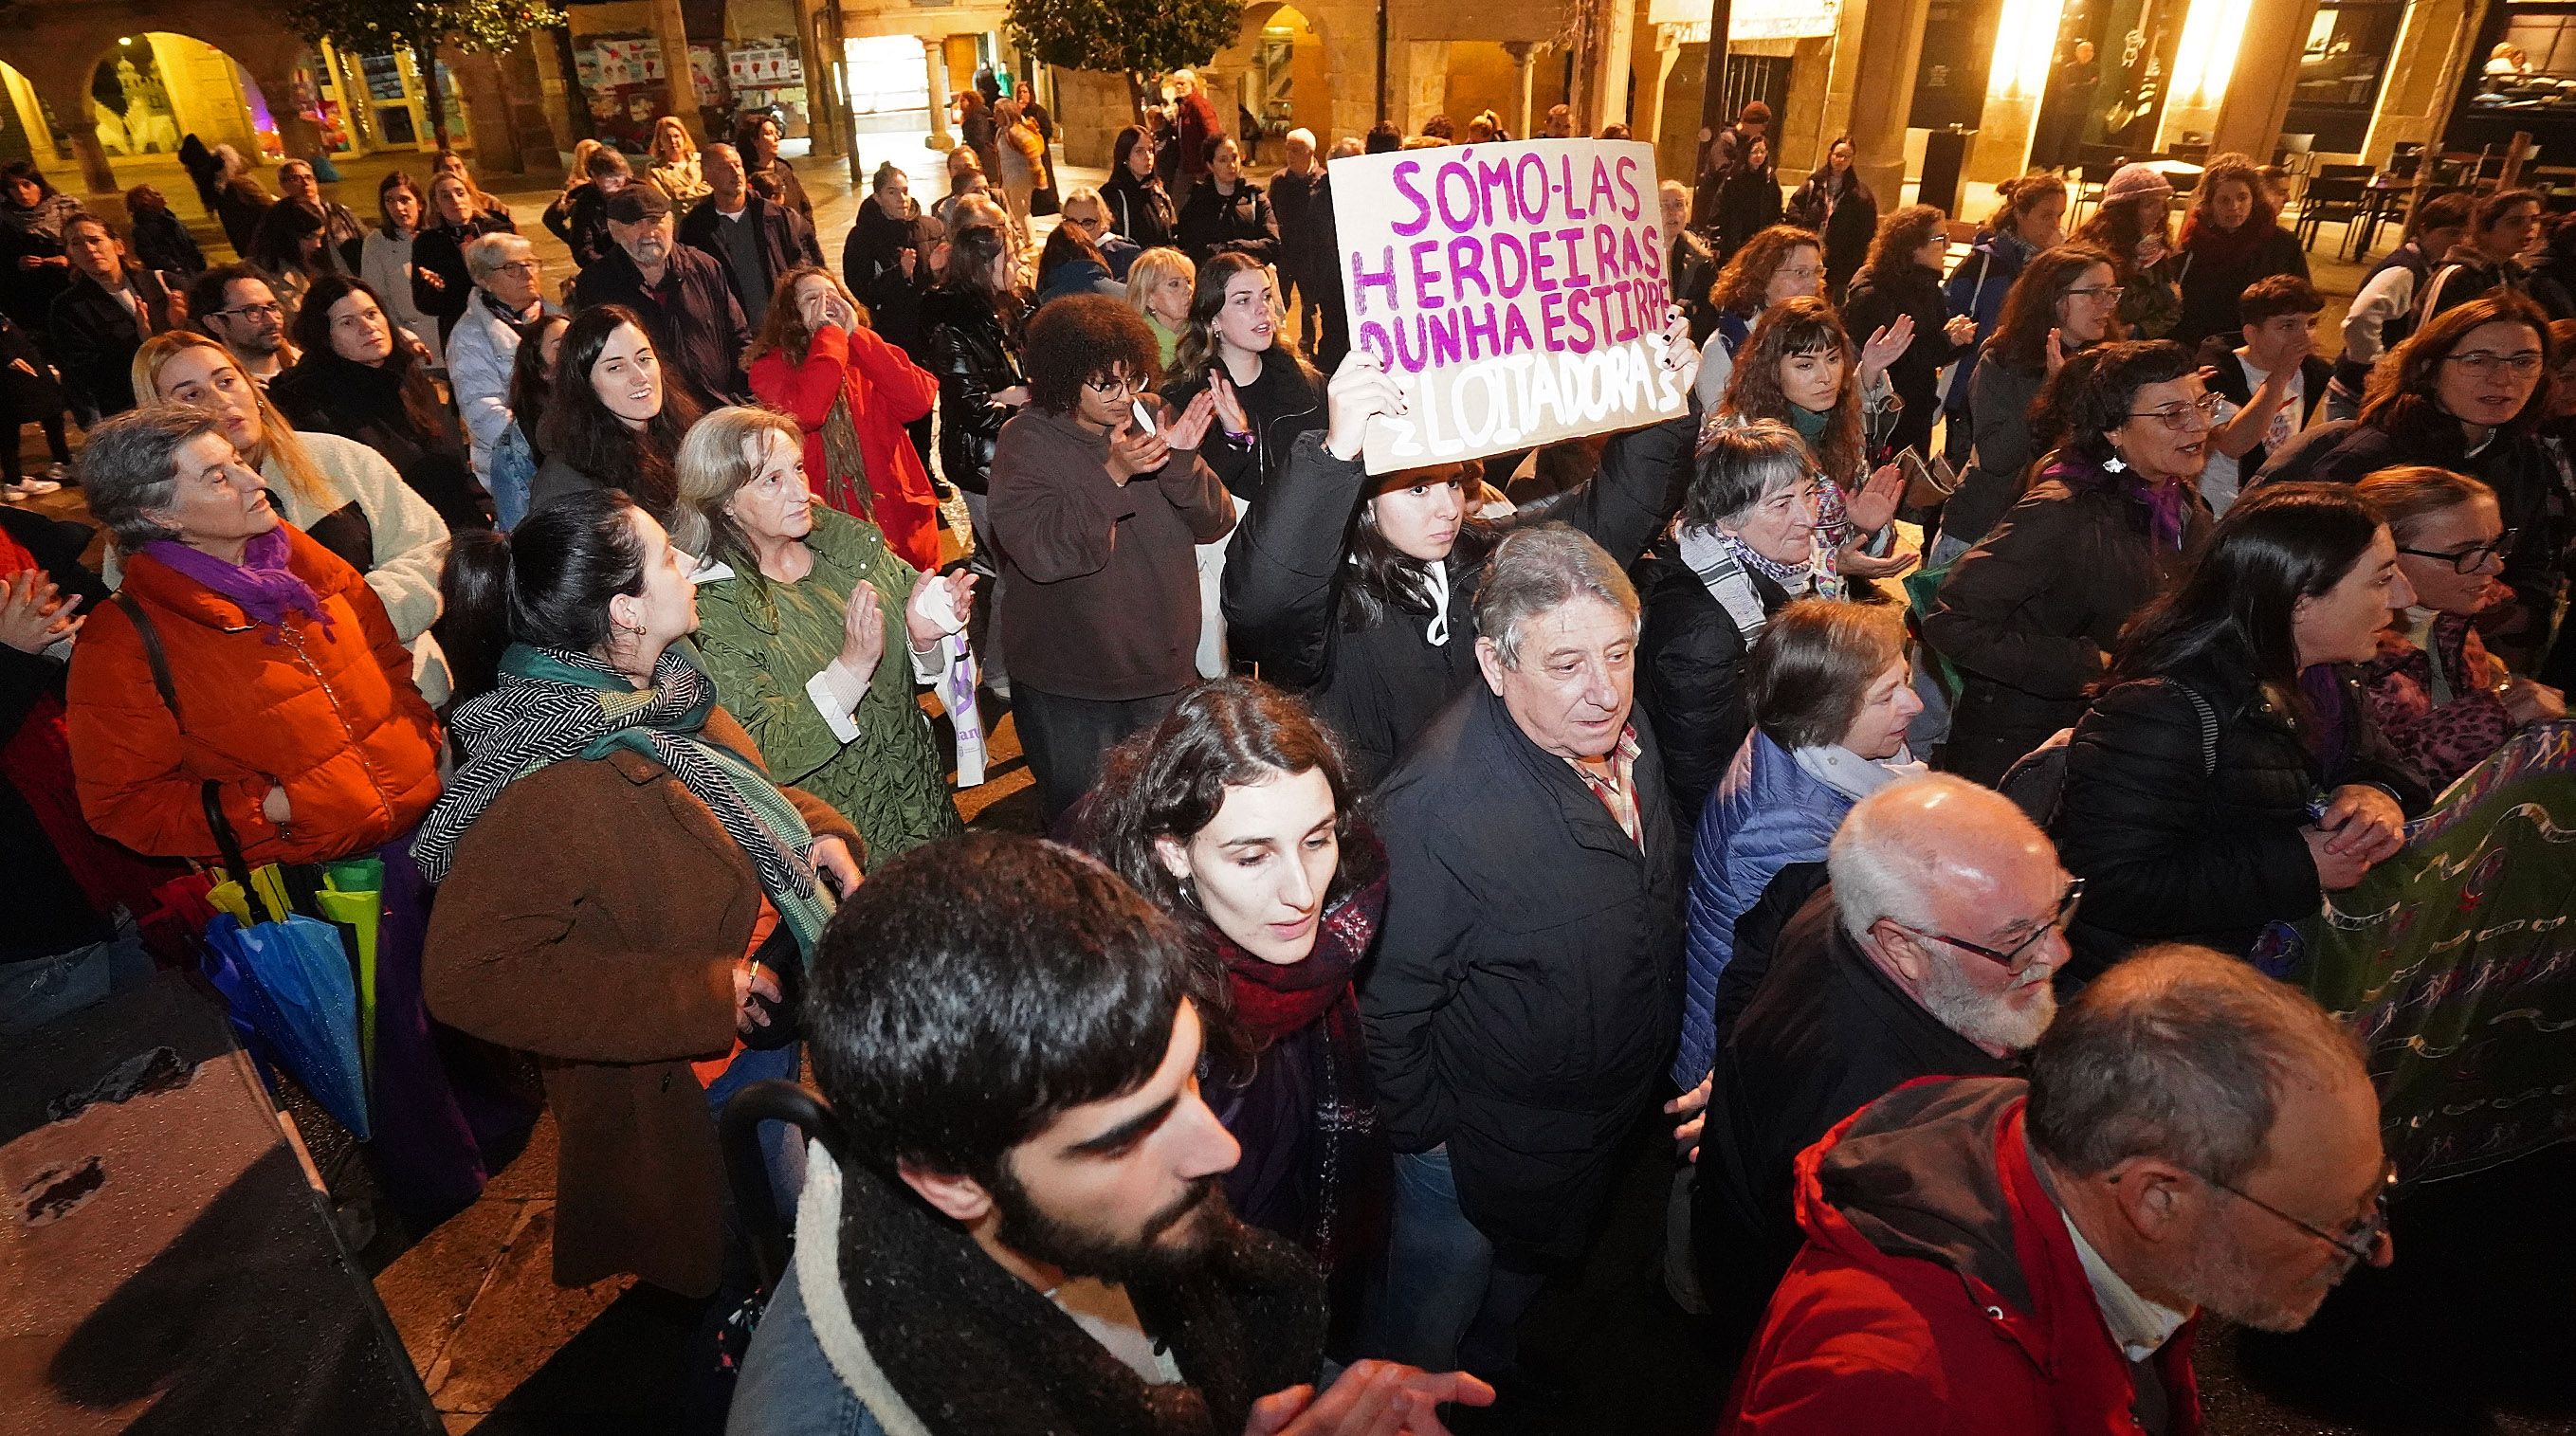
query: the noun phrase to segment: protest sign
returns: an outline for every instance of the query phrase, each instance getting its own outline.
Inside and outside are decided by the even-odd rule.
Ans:
[[[1372,420],[1363,453],[1371,474],[1468,459],[1669,419],[1687,410],[1687,384],[1660,363],[1669,294],[1653,146],[1633,141],[1545,140],[1409,150],[1331,161],[1331,188],[1352,347],[1374,357],[1406,392],[1409,411]]]

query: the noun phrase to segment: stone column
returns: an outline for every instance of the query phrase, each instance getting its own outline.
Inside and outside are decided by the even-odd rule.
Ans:
[[[1600,7],[1595,19],[1595,48],[1590,60],[1590,133],[1596,134],[1609,124],[1626,122],[1628,115],[1628,88],[1634,39],[1635,10],[1633,0],[1594,0]]]
[[[1664,100],[1670,75],[1676,67],[1681,47],[1676,37],[1680,27],[1673,25],[1658,25],[1656,37],[1656,68],[1643,125],[1634,126],[1638,138],[1649,143],[1660,143],[1664,112]]]
[[[1860,85],[1854,97],[1849,130],[1858,156],[1855,170],[1879,198],[1883,209],[1892,209],[1898,202],[1904,177],[1906,131],[1912,91],[1911,78],[1917,70],[1931,0],[1868,0],[1862,23],[1857,72],[1879,77],[1886,82]]]
[[[72,148],[81,168],[84,188],[88,194],[95,196],[117,195],[120,187],[106,151],[93,125],[74,125],[70,130]],[[56,114],[69,113],[58,108]]]
[[[1529,139],[1533,133],[1533,99],[1535,42],[1522,40],[1503,42],[1503,46],[1513,60],[1516,79],[1517,113],[1513,134],[1520,139]]]
[[[799,5],[798,37],[807,94],[809,153],[818,158],[837,157],[841,152],[841,100],[839,95],[837,57],[828,37],[828,17],[822,7],[809,2]]]
[[[920,39],[924,48],[928,79],[930,133],[927,146],[943,153],[955,147],[956,141],[949,130],[946,106],[950,97],[950,83],[945,57],[944,36],[925,36]]]
[[[2239,151],[2264,164],[2272,158],[2294,92],[2297,75],[2296,61],[2318,8],[2317,0],[2256,0],[2248,14],[2243,35],[2235,46],[2236,60],[2211,128],[2211,154]]]
[[[466,113],[466,128],[473,139],[474,163],[478,174],[524,174],[526,167],[496,57],[485,53],[459,52],[451,62],[461,90],[460,102]]]
[[[702,147],[712,138],[706,134],[691,76],[685,15],[678,0],[652,0],[652,29],[661,52],[667,95],[665,113],[679,118],[695,143]]]

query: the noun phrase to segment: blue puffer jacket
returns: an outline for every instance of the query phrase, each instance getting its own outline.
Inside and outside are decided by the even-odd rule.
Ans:
[[[1732,956],[1737,921],[1760,900],[1774,877],[1790,864],[1819,861],[1853,800],[1806,772],[1785,749],[1757,729],[1749,735],[1701,813],[1694,848],[1694,869],[1686,904],[1686,996],[1678,1050],[1671,1076],[1678,1087],[1690,1089],[1710,1072],[1714,1056],[1713,1009],[1720,976]]]
[[[2019,237],[1983,230],[1968,255],[1957,264],[1944,284],[1944,299],[1953,314],[1969,314],[1976,320],[1976,337],[1954,369],[1948,392],[1944,396],[1944,408],[1957,415],[1968,412],[1969,386],[1979,348],[1995,330],[2006,293],[2037,250]]]

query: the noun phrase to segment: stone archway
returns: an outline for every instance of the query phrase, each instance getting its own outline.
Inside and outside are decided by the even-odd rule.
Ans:
[[[1313,10],[1285,0],[1267,0],[1246,6],[1235,41],[1217,54],[1207,67],[1264,125],[1263,160],[1274,163],[1280,158],[1275,137],[1292,128],[1306,128],[1318,136],[1318,150],[1329,148],[1334,128],[1332,68],[1328,60],[1325,26]],[[1233,129],[1235,116],[1228,114],[1228,127]]]
[[[253,22],[239,7],[214,0],[175,0],[158,6],[147,30],[125,28],[118,15],[21,7],[0,30],[0,60],[21,71],[68,135],[77,175],[65,174],[59,161],[46,165],[48,146],[39,147],[38,160],[65,190],[105,196],[119,189],[108,148],[100,133],[92,89],[101,62],[122,80],[116,62],[156,34],[184,42],[191,58],[210,52],[231,63],[245,112],[254,93],[281,153],[308,156],[320,147],[320,133],[295,107],[295,77],[310,50],[304,41],[272,23]],[[221,45],[205,37],[225,36]],[[139,82],[144,67],[134,64]]]

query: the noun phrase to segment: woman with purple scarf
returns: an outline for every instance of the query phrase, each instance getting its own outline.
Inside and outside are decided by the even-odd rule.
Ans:
[[[2034,486],[1978,544],[1955,563],[1924,622],[1924,637],[1961,673],[1963,684],[1940,766],[1976,781],[1992,784],[2017,760],[2081,717],[2124,625],[2176,578],[2204,542],[2213,518],[2195,483],[2208,455],[2216,398],[2206,392],[2190,353],[2174,342],[2104,344],[2066,361],[2042,405],[2063,423],[2062,442],[2040,462]]]
[[[412,681],[413,663],[375,591],[355,568],[276,514],[263,477],[240,458],[215,411],[182,405],[161,405],[115,417],[90,432],[81,465],[91,512],[109,528],[123,560],[121,591],[84,621],[68,672],[67,733],[82,811],[97,832],[141,854],[231,865],[227,844],[253,869],[375,857],[383,861],[370,1155],[387,1196],[424,1222],[470,1202],[487,1174],[481,1149],[524,1125],[530,1114],[502,1101],[478,1124],[459,1108],[418,992],[428,890],[406,852],[410,835],[439,793],[437,721]]]
[[[1331,1275],[1337,1316],[1355,1313],[1359,1282],[1378,1251],[1390,1160],[1376,1127],[1352,983],[1380,928],[1386,897],[1384,850],[1353,812],[1355,796],[1340,749],[1299,700],[1257,681],[1228,677],[1188,691],[1161,723],[1129,740],[1106,758],[1102,780],[1073,821],[1090,847],[1139,891],[1196,931],[1198,958],[1193,998],[1207,1035],[1201,1075],[1207,1100],[1244,1151],[1224,1180],[1229,1201],[1244,1220],[1301,1243]]]

